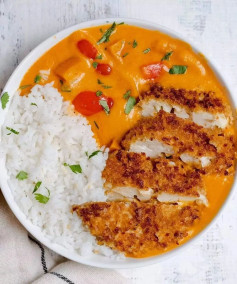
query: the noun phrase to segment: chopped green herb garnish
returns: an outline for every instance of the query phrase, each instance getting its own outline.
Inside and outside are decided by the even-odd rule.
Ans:
[[[39,202],[45,204],[49,201],[50,196],[50,192],[48,188],[46,188],[48,192],[48,196],[43,195],[39,193],[35,193],[38,190],[42,183],[40,180],[39,182],[37,182],[32,193],[34,193],[34,195],[35,199]]]
[[[102,54],[101,54],[97,56],[96,55],[96,59],[102,59]]]
[[[125,114],[129,114],[135,105],[136,103],[136,99],[134,97],[130,96],[128,99],[128,100],[125,107]]]
[[[92,65],[95,69],[97,68],[98,64],[98,62],[93,62]]]
[[[85,152],[85,153],[87,157],[89,156],[88,151]]]
[[[123,22],[120,23],[116,25],[123,25],[125,23]]]
[[[100,32],[103,33],[103,29],[101,28],[100,27]]]
[[[103,85],[101,86],[105,89],[113,88],[111,87],[113,86]]]
[[[151,50],[152,49],[148,48],[142,51],[144,52],[142,53],[146,54],[150,52]]]
[[[35,103],[31,103],[32,106],[37,106],[37,104]]]
[[[127,52],[123,55],[122,56],[123,58],[127,56],[129,53]]]
[[[102,151],[99,150],[94,151],[92,154],[89,155],[88,159],[90,159],[94,156],[98,154],[98,153]]]
[[[102,91],[98,90],[97,92],[96,90],[96,96],[101,96],[102,95]]]
[[[111,27],[107,29],[103,35],[99,40],[97,43],[98,44],[100,44],[104,42],[108,42],[110,37],[112,33],[115,29],[116,27],[116,23],[114,22],[111,26]]]
[[[99,84],[103,84],[102,80],[101,82],[100,79],[97,79],[97,83]]]
[[[41,203],[46,204],[49,200],[49,196],[45,196],[41,194],[37,193],[34,194],[36,200]]]
[[[61,90],[63,92],[71,92],[71,88],[70,90],[69,86],[65,85],[62,83]],[[61,79],[60,82],[61,84]]]
[[[42,77],[40,75],[36,75],[35,79],[34,80],[35,83],[39,83]]]
[[[23,89],[22,90],[32,86],[33,85],[24,85],[19,87],[21,88],[19,89]]]
[[[172,55],[173,51],[169,51],[171,52],[167,52],[161,60],[161,61],[168,60],[169,60],[170,56]]]
[[[182,74],[186,73],[187,69],[187,66],[181,65],[174,65],[170,68],[169,73],[172,74]]]
[[[19,180],[23,180],[28,178],[28,173],[27,173],[24,171],[20,171],[16,176],[17,179]]]
[[[132,44],[132,47],[135,48],[136,48],[138,44],[136,40],[134,40]]]
[[[125,91],[127,92],[123,95],[124,99],[128,99],[131,93],[131,90],[127,90],[129,91]]]
[[[77,165],[71,165],[69,166],[73,173],[74,172],[75,174],[79,173],[82,173],[82,170],[80,165],[79,164]]]
[[[38,190],[42,183],[42,181],[38,181],[36,184],[32,193],[34,193]]]
[[[109,107],[106,100],[102,100],[102,98],[99,102],[99,103],[103,108],[106,114],[109,115],[110,111]]]
[[[9,101],[9,97],[8,92],[7,92],[3,93],[3,95],[1,97],[2,110],[3,109],[5,109],[7,104]]]
[[[76,174],[78,173],[82,173],[82,169],[80,165],[79,164],[75,165],[70,165],[66,163],[64,163],[64,166],[68,166],[72,171],[73,172]]]
[[[96,122],[95,120],[94,123],[97,129],[99,129],[99,127],[97,123]]]
[[[100,79],[97,79],[97,83],[101,85],[102,85],[103,88],[106,89],[112,88],[112,86],[105,85]]]
[[[6,129],[13,133],[17,135],[20,133],[12,128],[6,127]]]

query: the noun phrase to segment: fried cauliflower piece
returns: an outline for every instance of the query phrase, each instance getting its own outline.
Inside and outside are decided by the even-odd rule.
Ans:
[[[132,199],[136,196],[140,200],[144,201],[153,198],[161,199],[168,202],[189,201],[199,200],[202,202],[207,203],[205,197],[203,188],[202,177],[199,172],[186,165],[179,160],[175,160],[171,161],[163,157],[152,160],[143,153],[134,153],[121,150],[117,150],[109,154],[102,176],[105,180],[104,186],[109,199],[111,200],[126,199]]]
[[[154,158],[165,155],[179,158],[185,163],[204,168],[208,171],[216,171],[220,173],[227,168],[233,168],[234,156],[234,140],[232,136],[227,136],[220,130],[209,130],[197,125],[194,123],[180,118],[173,114],[160,110],[155,117],[142,118],[132,129],[127,132],[121,141],[122,148],[131,152],[144,153],[149,157]],[[229,152],[226,152],[227,148]]]
[[[185,119],[190,119],[197,124],[202,126],[206,128],[211,128],[218,127],[223,129],[227,127],[229,123],[233,120],[230,107],[225,105],[221,99],[216,97],[215,93],[210,91],[208,92],[199,92],[194,90],[190,90],[170,88],[166,88],[159,85],[155,84],[151,86],[150,90],[141,94],[139,98],[140,100],[139,105],[142,109],[141,113],[143,117],[153,116],[162,109],[169,113],[173,113],[179,117]]]
[[[131,130],[126,133],[121,142],[121,145],[124,149],[135,152],[143,152],[150,156],[148,151],[152,152],[152,158],[165,154],[166,156],[187,154],[192,157],[199,159],[202,157],[207,157],[210,159],[214,158],[216,154],[216,148],[209,143],[210,138],[204,130],[203,128],[191,122],[179,118],[162,110],[154,117],[142,118]]]
[[[127,256],[134,257],[143,257],[151,253],[164,252],[168,248],[177,246],[188,237],[192,227],[200,219],[202,207],[194,202],[191,206],[183,206],[176,203],[172,204],[164,204],[157,202],[117,202],[113,201],[111,202],[92,202],[73,206],[72,210],[77,212],[83,223],[97,239],[98,244],[107,246],[123,253]]]

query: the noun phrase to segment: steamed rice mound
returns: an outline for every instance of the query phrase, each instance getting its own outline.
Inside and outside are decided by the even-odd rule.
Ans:
[[[48,239],[82,255],[90,255],[95,251],[108,256],[117,255],[112,250],[104,246],[97,245],[94,237],[83,227],[80,219],[71,213],[71,205],[80,204],[91,201],[105,201],[106,199],[103,188],[103,181],[101,175],[108,155],[108,151],[100,152],[89,160],[86,153],[90,154],[99,149],[97,145],[90,127],[83,116],[74,114],[73,106],[63,100],[59,92],[50,83],[44,86],[37,85],[33,88],[28,96],[20,96],[16,93],[11,102],[10,109],[2,129],[2,135],[1,148],[6,160],[6,166],[9,176],[9,184],[16,202],[29,221],[36,226],[40,227],[44,234]],[[47,196],[47,187],[50,191],[50,200],[45,204],[39,203],[32,192],[37,181],[43,181],[38,192]],[[70,168],[64,165],[65,162],[71,165],[80,164],[83,173],[75,174]],[[24,180],[17,180],[16,175],[21,171],[28,172],[28,178]],[[9,133],[6,127],[14,128],[19,134]]]

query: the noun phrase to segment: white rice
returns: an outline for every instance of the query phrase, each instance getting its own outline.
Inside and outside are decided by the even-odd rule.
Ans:
[[[107,256],[116,257],[117,254],[107,247],[97,245],[94,237],[83,227],[80,219],[77,215],[70,212],[72,205],[92,201],[105,201],[106,199],[103,188],[103,181],[101,176],[109,151],[101,152],[89,160],[85,152],[90,154],[99,149],[86,119],[80,115],[74,115],[73,108],[68,102],[64,102],[59,92],[50,83],[44,86],[37,85],[33,87],[28,97],[14,94],[6,120],[1,131],[2,140],[1,144],[6,160],[6,166],[9,176],[9,184],[17,204],[26,216],[34,225],[39,227],[48,239],[82,255],[90,256],[95,251]],[[47,204],[38,203],[32,192],[37,181],[43,181],[37,193],[47,195],[47,187],[50,191],[50,198]],[[80,164],[83,173],[74,174],[70,168],[63,165],[65,163],[72,164]],[[21,181],[15,177],[21,171],[28,172],[28,178]],[[10,132],[5,127],[14,128],[19,134],[6,135]]]

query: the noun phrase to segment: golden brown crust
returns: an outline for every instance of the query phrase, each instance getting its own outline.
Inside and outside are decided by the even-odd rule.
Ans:
[[[194,170],[190,166],[186,165],[179,160],[178,159],[170,161],[171,160],[161,157],[152,160],[143,153],[134,153],[121,150],[110,153],[104,170],[102,176],[106,180],[104,185],[106,189],[118,187],[134,187],[140,190],[145,190],[152,188],[155,193],[162,192],[191,196],[199,196],[199,192],[203,187],[202,178],[198,170]]]
[[[193,111],[197,111],[201,110],[213,113],[222,112],[226,112],[226,108],[223,102],[220,98],[216,97],[215,93],[211,91],[206,92],[202,92],[194,90],[178,89],[172,88],[166,88],[158,84],[152,84],[149,91],[141,93],[139,99],[142,101],[152,98],[162,100],[172,104],[181,106],[189,110]]]
[[[72,210],[77,212],[83,223],[97,239],[98,244],[107,246],[133,257],[144,257],[150,254],[158,254],[178,245],[185,240],[204,212],[205,205],[198,202],[204,197],[199,194],[205,194],[205,189],[203,183],[203,175],[211,173],[228,175],[234,173],[235,151],[235,142],[234,137],[217,127],[210,129],[204,128],[187,119],[176,117],[174,107],[170,113],[160,111],[153,117],[143,118],[131,129],[124,136],[121,141],[122,150],[110,151],[102,176],[106,180],[104,185],[108,194],[114,193],[117,201],[101,202],[90,202],[79,206],[75,205]],[[191,112],[200,110],[213,113],[227,113],[228,106],[224,106],[223,102],[212,92],[205,92],[189,91],[182,89],[165,88],[154,84],[148,92],[141,94],[140,99],[145,101],[151,98],[166,101],[171,104],[184,107],[190,116]],[[148,158],[145,153],[129,152],[131,145],[137,141],[144,141],[144,144],[133,147],[134,151],[147,150],[147,154],[154,149],[158,151],[152,156],[158,155],[162,151],[175,154],[169,157]],[[171,198],[186,201],[177,203],[160,202],[156,199],[160,197],[164,192],[162,201]],[[185,159],[192,159],[192,164],[185,164],[181,159],[181,154],[188,154]],[[127,195],[132,201],[118,201],[120,197]],[[195,163],[202,161],[207,164],[203,169]],[[151,143],[154,139],[162,143]],[[150,200],[142,203],[139,199],[144,200]],[[193,201],[191,197],[195,197],[197,201]],[[132,198],[136,194],[138,199]],[[210,159],[211,165],[207,165]]]
[[[124,253],[128,256],[135,257],[141,257],[152,252],[165,251],[167,247],[179,245],[188,235],[191,228],[198,220],[201,214],[201,206],[193,203],[188,206],[183,206],[176,204],[170,204],[137,202],[93,202],[84,204],[80,206],[73,206],[73,211],[77,212],[78,216],[82,218],[83,224],[87,226],[92,234],[96,237],[98,244],[105,245]]]
[[[205,168],[206,172],[217,172],[223,174],[228,174],[232,173],[234,169],[235,149],[235,144],[234,137],[226,135],[222,130],[216,129],[212,130],[201,127],[192,122],[177,117],[175,114],[167,113],[161,110],[153,117],[143,118],[130,130],[124,136],[121,141],[121,147],[126,150],[130,149],[131,144],[139,140],[147,140],[145,139],[153,140],[155,139],[165,144],[173,147],[176,157],[180,157],[181,154],[186,153],[196,158],[206,157],[210,157],[212,162],[209,167]]]
[[[189,153],[196,157],[209,156],[215,156],[216,152],[216,148],[210,144],[210,137],[207,132],[203,127],[199,126],[192,122],[179,118],[174,114],[165,112],[161,110],[153,117],[143,118],[130,130],[126,134],[122,139],[121,144],[122,148],[129,150],[131,144],[135,142],[138,139],[144,140],[147,139],[151,140],[156,139],[167,145],[172,146],[177,154],[185,153]]]
[[[236,156],[235,158],[236,148],[236,142],[233,135],[228,136],[222,133],[214,133],[211,142],[216,147],[217,151],[216,158],[210,166],[211,167],[208,167],[206,171],[209,172],[220,174],[229,175],[234,173],[235,169],[235,162]]]

